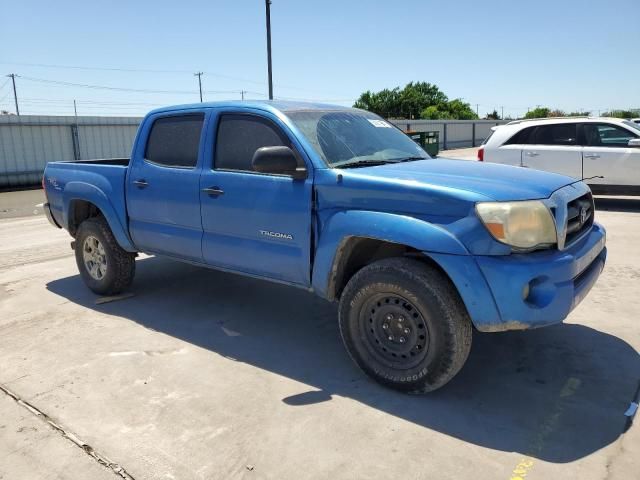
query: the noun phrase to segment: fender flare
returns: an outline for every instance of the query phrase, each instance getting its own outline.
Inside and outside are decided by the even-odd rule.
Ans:
[[[407,246],[426,253],[430,252],[457,255],[469,255],[468,250],[454,235],[441,227],[406,215],[371,211],[350,210],[337,212],[324,222],[318,241],[312,276],[312,286],[314,291],[324,298],[333,299],[332,286],[345,244],[353,237],[374,239]]]
[[[65,185],[63,193],[63,203],[66,207],[63,211],[63,223],[69,231],[71,216],[71,209],[73,202],[78,200],[88,202],[94,205],[101,211],[107,222],[118,244],[125,250],[131,252],[137,251],[130,238],[127,230],[121,221],[115,208],[103,190],[91,184],[84,182],[70,182]]]

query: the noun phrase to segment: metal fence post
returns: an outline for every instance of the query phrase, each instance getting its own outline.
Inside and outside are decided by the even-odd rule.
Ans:
[[[73,150],[74,157],[75,161],[80,160],[80,150],[78,132],[78,126],[77,124],[74,124],[70,125],[71,130]]]
[[[475,147],[476,145],[476,124],[474,121],[472,124],[472,147]]]
[[[447,123],[445,122],[443,122],[443,150],[446,150],[447,148]]]

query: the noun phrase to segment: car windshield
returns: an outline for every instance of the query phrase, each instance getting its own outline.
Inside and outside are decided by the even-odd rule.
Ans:
[[[289,118],[308,140],[318,154],[330,167],[345,168],[415,160],[430,159],[429,155],[415,142],[393,125],[373,113],[355,110],[311,110],[286,112]]]
[[[630,121],[624,120],[623,123],[628,126],[640,132],[640,124],[636,123],[634,122],[636,121]]]

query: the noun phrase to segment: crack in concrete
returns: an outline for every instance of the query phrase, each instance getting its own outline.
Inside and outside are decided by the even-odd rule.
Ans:
[[[95,450],[92,446],[88,444],[72,433],[54,421],[45,413],[33,405],[23,399],[18,395],[10,390],[4,385],[0,383],[0,391],[13,399],[17,403],[48,424],[52,428],[57,431],[65,438],[81,449],[101,465],[111,470],[117,475],[126,480],[135,480],[135,478],[131,475],[121,466]]]

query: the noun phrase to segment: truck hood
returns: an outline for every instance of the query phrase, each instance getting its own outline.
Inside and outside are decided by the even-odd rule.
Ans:
[[[488,199],[497,201],[526,200],[547,198],[556,190],[575,181],[575,179],[562,175],[520,167],[472,161],[445,159],[431,159],[429,160],[399,163],[345,170],[351,174],[402,182],[414,186],[419,183],[426,188],[443,188],[452,191],[459,190],[477,194]]]

